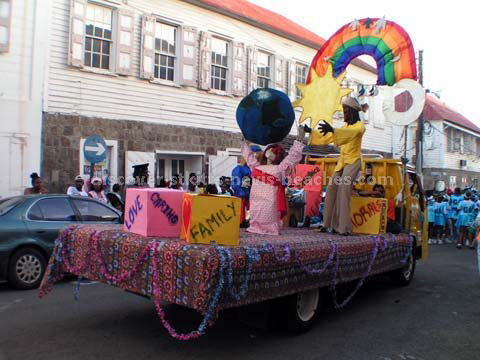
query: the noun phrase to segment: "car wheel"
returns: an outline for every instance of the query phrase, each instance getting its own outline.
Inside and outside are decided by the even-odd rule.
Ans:
[[[410,284],[413,278],[415,270],[416,264],[416,258],[415,251],[413,251],[408,258],[406,265],[402,268],[395,270],[390,273],[390,277],[394,283],[399,286],[406,286]]]
[[[286,326],[287,331],[294,335],[303,333],[310,330],[318,316],[319,313],[323,307],[324,299],[319,288],[306,291],[302,292],[281,299],[273,300],[272,307],[273,311],[271,320],[275,320],[271,324]]]
[[[24,248],[15,252],[11,258],[9,263],[8,276],[9,281],[12,286],[18,289],[23,290],[35,289],[39,286],[46,268],[46,260],[42,253],[38,250],[33,248]]]

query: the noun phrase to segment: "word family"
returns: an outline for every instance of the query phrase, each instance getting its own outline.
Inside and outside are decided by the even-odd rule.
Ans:
[[[203,221],[200,221],[191,225],[190,229],[190,233],[191,239],[195,242],[200,235],[204,240],[206,236],[210,236],[214,234],[216,230],[221,229],[224,225],[228,224],[231,220],[235,218],[237,212],[235,208],[235,204],[233,201],[229,204],[226,204],[225,209],[221,209],[214,212],[205,217]]]

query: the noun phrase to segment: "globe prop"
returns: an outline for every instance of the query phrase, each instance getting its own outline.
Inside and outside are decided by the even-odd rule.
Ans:
[[[267,145],[273,143],[280,142],[289,134],[295,120],[295,114],[290,100],[286,94],[280,91],[267,88],[254,90],[240,102],[237,109],[236,116],[238,125],[245,139],[251,142],[262,145]]]

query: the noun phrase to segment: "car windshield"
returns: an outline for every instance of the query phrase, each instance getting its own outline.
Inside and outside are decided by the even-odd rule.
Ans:
[[[1,199],[0,202],[0,216],[1,216],[7,213],[12,209],[23,201],[23,197],[9,197],[11,198]]]

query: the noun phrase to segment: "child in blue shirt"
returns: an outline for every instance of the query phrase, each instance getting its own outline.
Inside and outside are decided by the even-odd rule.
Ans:
[[[443,196],[439,195],[436,198],[436,202],[434,206],[435,220],[435,236],[438,244],[442,244],[445,237],[445,232],[446,222],[448,211],[448,203],[444,201]]]
[[[458,212],[459,210],[456,226],[460,231],[460,235],[457,244],[457,248],[460,249],[465,242],[468,246],[468,234],[469,228],[473,222],[475,214],[476,205],[471,199],[471,194],[467,193],[464,200],[459,203],[458,208]]]
[[[457,220],[458,214],[458,207],[460,202],[464,200],[464,196],[461,193],[461,189],[457,187],[454,191],[454,194],[451,195],[449,202],[449,211],[448,215],[449,221],[450,233],[454,242],[458,241],[458,229],[455,225]]]

